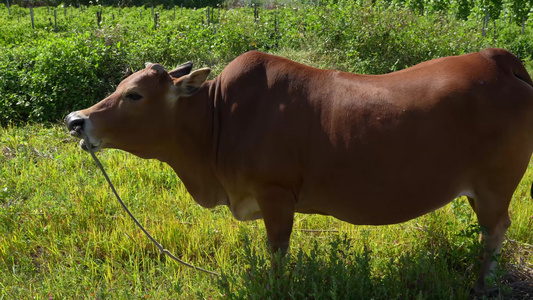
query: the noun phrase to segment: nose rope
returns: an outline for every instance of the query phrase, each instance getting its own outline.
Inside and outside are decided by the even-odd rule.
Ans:
[[[179,259],[166,249],[151,236],[144,227],[143,227],[129,210],[121,198],[118,194],[115,188],[104,169],[101,163],[93,151],[92,146],[88,137],[84,131],[80,130],[82,134],[87,148],[92,157],[102,172],[117,199],[120,203],[123,208],[128,214],[135,223],[145,234],[157,247],[161,252],[167,255],[174,260],[182,264],[194,269],[213,275],[219,276],[221,274],[198,267],[197,267]]]

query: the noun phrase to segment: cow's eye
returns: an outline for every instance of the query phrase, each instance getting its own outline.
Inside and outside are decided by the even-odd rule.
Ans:
[[[139,100],[143,97],[139,94],[134,92],[129,92],[131,93],[127,93],[125,97],[130,100],[135,100],[133,101]]]

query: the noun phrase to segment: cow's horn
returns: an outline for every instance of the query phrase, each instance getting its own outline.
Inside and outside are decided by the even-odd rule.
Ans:
[[[154,70],[159,74],[166,72],[163,66],[159,64],[152,64],[150,68],[152,69],[150,70]]]

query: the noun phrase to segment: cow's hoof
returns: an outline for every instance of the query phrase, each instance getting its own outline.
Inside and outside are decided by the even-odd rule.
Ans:
[[[486,298],[490,299],[497,298],[500,294],[500,289],[499,287],[487,288],[475,286],[471,289],[470,293],[473,298],[476,299]]]

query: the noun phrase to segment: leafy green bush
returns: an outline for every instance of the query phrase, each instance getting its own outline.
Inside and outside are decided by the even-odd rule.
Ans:
[[[391,1],[388,6],[361,0],[359,4],[348,1],[329,1],[322,5],[307,5],[269,10],[259,9],[259,17],[254,16],[254,8],[222,9],[210,10],[211,14],[207,17],[207,9],[166,10],[162,7],[150,8],[134,7],[118,8],[94,6],[77,9],[47,8],[35,8],[35,30],[31,29],[26,9],[14,6],[10,16],[4,8],[0,13],[0,123],[21,122],[55,122],[72,110],[88,106],[109,94],[128,69],[137,70],[144,67],[145,61],[158,62],[169,68],[192,59],[197,66],[209,66],[218,71],[236,56],[252,49],[274,53],[287,50],[308,53],[311,60],[319,58],[321,67],[368,74],[385,73],[398,70],[432,58],[478,51],[489,46],[508,48],[524,60],[531,60],[533,33],[529,26],[522,35],[521,27],[513,23],[498,21],[496,31],[490,21],[487,37],[481,37],[479,21],[473,20],[457,20],[453,15],[430,14],[422,16],[410,9],[401,6],[401,1]],[[57,10],[58,30],[50,23]],[[97,25],[96,14],[100,10],[103,17],[101,23]],[[152,13],[158,13],[159,17],[156,25]]]
[[[105,45],[101,39],[95,39],[89,34],[53,40],[41,40],[30,46],[15,47],[10,51],[0,53],[0,60],[2,64],[0,68],[0,116],[2,123],[26,121],[39,122],[56,121],[62,118],[65,112],[77,107],[79,108],[87,106],[109,91],[115,81],[120,79],[124,66],[114,48]]]
[[[461,54],[480,50],[488,44],[476,32],[476,24],[472,22],[458,21],[451,17],[436,15],[421,17],[415,14],[409,9],[393,7],[383,10],[378,10],[371,7],[364,8],[347,6],[332,6],[330,10],[320,15],[320,8],[315,8],[307,15],[314,15],[315,19],[308,18],[302,23],[307,37],[306,43],[310,50],[330,58],[331,64],[343,70],[360,73],[371,74],[381,74],[402,69],[423,61],[438,57]]]
[[[527,30],[523,35],[521,26],[514,24],[508,24],[504,26],[501,26],[501,31],[497,35],[497,40],[498,44],[510,51],[518,57],[523,61],[531,61],[533,54],[533,29],[529,27],[525,29]]]

